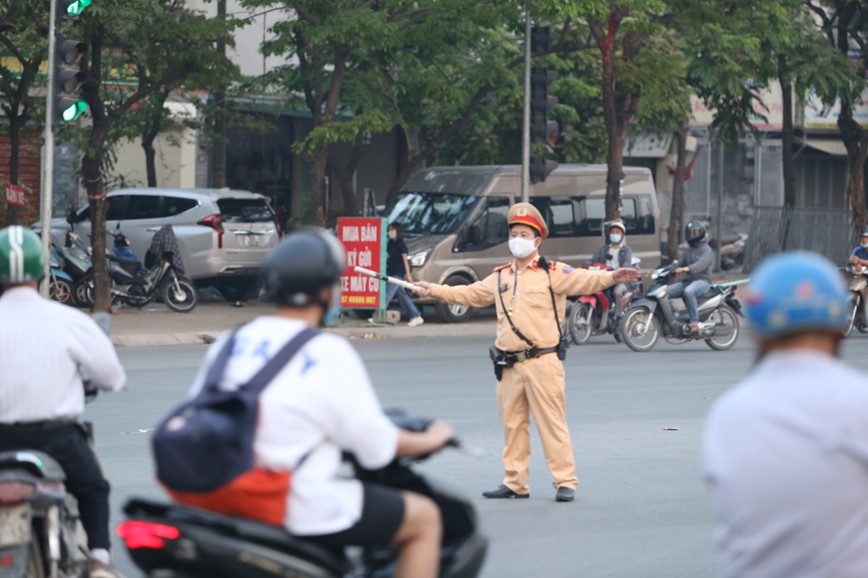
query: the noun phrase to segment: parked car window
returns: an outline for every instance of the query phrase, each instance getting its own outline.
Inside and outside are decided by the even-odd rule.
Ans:
[[[164,198],[164,205],[163,216],[169,217],[177,215],[197,207],[199,203],[194,199],[178,197],[172,197],[168,196]]]
[[[573,199],[576,203],[576,236],[598,236],[601,234],[602,226],[605,216],[605,201],[603,197],[574,197]]]
[[[221,199],[217,201],[221,214],[221,218],[223,222],[264,222],[273,220],[273,214],[269,206],[264,200],[258,199]]]
[[[131,195],[127,204],[126,219],[131,220],[153,219],[159,217],[159,205],[162,197],[154,195]]]
[[[125,195],[120,195],[116,196],[108,197],[107,204],[106,220],[122,220],[124,217],[124,213],[126,202],[129,196]],[[75,222],[81,222],[90,220],[90,206],[88,206],[79,212]]]

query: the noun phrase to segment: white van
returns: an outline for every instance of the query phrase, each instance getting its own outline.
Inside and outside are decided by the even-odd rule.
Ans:
[[[403,226],[414,279],[452,285],[467,284],[485,277],[497,266],[509,261],[507,215],[510,205],[521,201],[521,167],[517,165],[432,167],[417,172],[386,207],[383,214],[390,223],[397,222]],[[585,265],[603,242],[607,167],[603,165],[560,165],[541,183],[531,185],[529,199],[540,211],[549,226],[550,236],[543,241],[541,254],[577,266]],[[651,269],[660,262],[659,206],[651,174],[647,168],[625,167],[621,198],[621,217],[627,228],[627,241],[645,269]],[[434,303],[439,317],[444,321],[459,322],[470,318],[473,309],[420,299],[418,303]]]

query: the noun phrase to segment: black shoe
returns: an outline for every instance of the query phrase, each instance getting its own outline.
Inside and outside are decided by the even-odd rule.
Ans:
[[[519,494],[513,491],[504,485],[500,485],[497,489],[490,491],[483,492],[481,496],[491,499],[520,499],[529,498],[529,494]]]
[[[567,487],[557,487],[556,498],[555,498],[557,502],[569,502],[574,501],[575,497],[575,490],[571,488]]]

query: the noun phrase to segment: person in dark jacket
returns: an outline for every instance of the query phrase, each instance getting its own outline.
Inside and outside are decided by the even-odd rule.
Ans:
[[[703,223],[693,219],[685,227],[685,237],[689,246],[684,252],[680,261],[682,265],[675,269],[675,273],[686,275],[681,281],[672,285],[668,289],[669,298],[683,297],[684,302],[688,311],[691,332],[695,334],[699,332],[698,301],[711,287],[711,274],[714,263],[714,254],[707,242],[706,229]]]
[[[388,276],[412,282],[411,268],[408,259],[408,249],[404,241],[402,226],[398,223],[391,223],[388,227],[387,257],[386,272]],[[407,325],[412,326],[421,325],[424,321],[418,309],[405,289],[397,285],[389,283],[386,288],[385,304],[389,304],[393,298],[397,296],[400,308],[406,312],[410,319]]]
[[[612,271],[622,267],[631,267],[633,258],[632,250],[626,242],[626,227],[622,221],[617,220],[608,223],[607,240],[593,256],[592,263],[599,263],[607,265]],[[618,283],[612,288],[616,319],[623,315],[624,299],[625,295],[632,290],[632,284]]]

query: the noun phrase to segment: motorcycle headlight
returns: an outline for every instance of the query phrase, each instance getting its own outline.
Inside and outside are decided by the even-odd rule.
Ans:
[[[423,250],[416,252],[408,256],[408,261],[412,267],[422,267],[425,263],[427,259],[431,252],[431,247]]]

